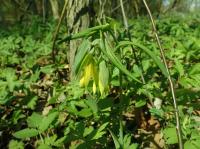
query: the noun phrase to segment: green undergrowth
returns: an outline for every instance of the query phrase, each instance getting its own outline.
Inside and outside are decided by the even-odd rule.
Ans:
[[[52,46],[52,37],[56,23],[49,20],[49,23],[43,24],[37,17],[30,23],[18,25],[0,31],[0,144],[0,148],[20,149],[25,148],[37,148],[41,149],[58,148],[82,149],[91,148],[106,148],[129,149],[143,148],[148,147],[153,148],[155,143],[162,148],[177,148],[178,142],[176,135],[174,112],[170,89],[168,84],[166,71],[161,59],[158,47],[155,40],[153,31],[149,20],[145,18],[141,18],[129,21],[132,41],[129,40],[122,24],[112,19],[107,18],[108,26],[101,26],[83,31],[84,32],[66,38],[66,29],[64,25],[61,28],[58,40],[62,39],[69,40],[65,43],[57,43],[56,50],[58,51],[55,64],[52,60],[51,54]],[[200,19],[190,16],[181,18],[176,16],[158,18],[156,21],[158,32],[164,48],[170,72],[174,82],[180,118],[185,149],[196,149],[200,148],[200,108],[200,51]],[[74,79],[70,81],[69,72],[69,67],[67,59],[68,41],[74,37],[83,39],[76,54],[73,70]],[[141,83],[141,75],[143,75],[145,83]],[[138,60],[140,65],[136,65]],[[157,141],[155,136],[159,137]]]

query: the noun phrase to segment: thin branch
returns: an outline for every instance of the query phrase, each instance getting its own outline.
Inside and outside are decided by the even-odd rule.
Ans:
[[[112,13],[121,7],[120,3],[119,5],[112,9],[111,12]],[[129,0],[125,0],[124,2],[123,0],[123,4],[127,3],[128,1]]]
[[[146,2],[146,0],[143,0],[143,2],[146,8],[150,18],[153,28],[157,42],[157,43],[159,47],[162,59],[167,71],[168,75],[168,79],[171,91],[173,102],[175,112],[176,124],[177,135],[179,144],[179,149],[183,149],[182,133],[181,128],[179,114],[177,103],[177,101],[175,95],[175,91],[171,76],[170,77],[170,72],[168,67],[167,64],[163,48],[160,41],[159,37],[157,33],[156,26],[151,12]]]
[[[123,0],[120,0],[120,4],[123,17],[124,25],[128,35],[129,41],[132,41],[130,31],[129,30],[127,18],[125,13],[123,4]],[[140,59],[138,58],[135,51],[133,46],[131,45],[132,50],[133,52],[134,58],[136,62],[137,65],[141,71],[141,79],[143,83],[144,84],[145,84],[145,80],[143,74],[143,70]]]
[[[171,4],[172,5],[168,7],[163,13],[165,13],[175,8],[177,4],[178,5],[180,2],[180,0],[173,0],[175,1]]]
[[[42,11],[43,19],[43,23],[45,23],[46,19],[46,1],[44,0],[42,2]]]
[[[62,20],[63,20],[66,9],[67,3],[68,5],[68,0],[65,0],[65,2],[64,6],[62,10],[61,17],[60,15],[59,21],[57,25],[56,30],[54,33],[52,41],[53,41],[52,50],[52,56],[54,63],[55,61],[55,56],[57,53],[57,51],[55,51],[55,44],[57,37],[60,27]]]

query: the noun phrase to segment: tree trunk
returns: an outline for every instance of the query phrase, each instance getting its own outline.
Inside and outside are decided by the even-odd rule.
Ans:
[[[72,34],[77,33],[89,27],[90,23],[89,12],[89,0],[67,0],[66,16],[67,20],[68,34]],[[68,58],[70,69],[70,71],[74,62],[74,58],[76,53],[76,51],[81,41],[82,40],[71,40],[69,44]]]
[[[58,1],[56,0],[50,0],[51,7],[54,19],[58,20],[59,18],[59,10]]]

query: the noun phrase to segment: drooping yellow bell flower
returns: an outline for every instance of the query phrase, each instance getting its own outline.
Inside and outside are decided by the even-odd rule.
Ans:
[[[95,69],[94,71],[95,68],[92,60],[90,63],[85,66],[82,78],[80,80],[80,85],[81,87],[85,87],[88,86],[88,85],[90,81],[91,80],[95,78],[94,74],[95,76]]]

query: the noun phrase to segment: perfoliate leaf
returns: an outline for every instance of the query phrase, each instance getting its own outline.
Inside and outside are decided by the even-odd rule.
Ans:
[[[100,49],[109,59],[113,64],[125,74],[129,77],[138,82],[141,83],[141,81],[140,81],[130,73],[117,57],[114,53],[114,52],[109,46],[106,40],[105,42],[104,39],[100,39],[100,44],[99,42],[100,48]]]
[[[108,87],[109,81],[109,71],[105,63],[105,61],[102,61],[99,65],[99,88],[101,95],[103,95]]]
[[[81,68],[80,67],[83,60],[87,53],[91,47],[91,43],[87,40],[84,40],[79,47],[77,51],[77,53],[75,57],[74,64],[72,68],[73,73],[76,74],[80,71]]]

